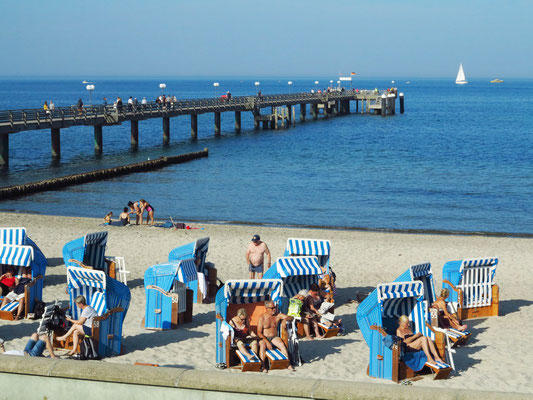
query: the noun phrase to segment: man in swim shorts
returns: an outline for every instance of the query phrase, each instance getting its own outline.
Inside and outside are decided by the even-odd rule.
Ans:
[[[264,302],[266,311],[259,317],[257,327],[257,334],[260,340],[259,345],[260,347],[259,352],[259,356],[262,362],[264,371],[267,372],[265,363],[266,353],[267,350],[271,350],[275,347],[279,349],[287,358],[289,357],[287,349],[282,339],[278,335],[278,326],[281,321],[291,321],[294,317],[278,312],[277,307],[273,301],[268,300]],[[294,369],[290,364],[288,369],[292,370]]]
[[[264,257],[267,256],[268,260],[268,269],[271,265],[271,255],[266,243],[262,242],[259,235],[254,235],[248,248],[246,254],[246,261],[249,266],[250,279],[255,279],[255,274],[258,273],[258,279],[262,279],[263,273]]]

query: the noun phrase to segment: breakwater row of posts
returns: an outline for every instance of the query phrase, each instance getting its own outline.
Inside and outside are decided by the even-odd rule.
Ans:
[[[151,160],[110,168],[97,170],[84,173],[70,175],[57,178],[24,184],[0,188],[0,201],[25,195],[51,190],[63,189],[64,187],[92,182],[138,172],[144,172],[165,167],[169,165],[182,163],[194,160],[199,158],[208,157],[208,149],[206,148],[202,151],[189,153],[173,156],[161,157],[157,159]]]
[[[189,99],[170,103],[152,103],[137,105],[126,104],[122,106],[108,105],[58,107],[53,110],[36,109],[0,110],[0,167],[7,167],[9,163],[9,135],[29,130],[50,130],[51,154],[53,160],[59,160],[61,156],[60,130],[74,126],[92,126],[94,130],[94,151],[97,156],[103,153],[103,128],[124,123],[129,121],[131,128],[130,142],[133,150],[138,149],[139,137],[139,121],[156,118],[162,118],[162,137],[163,145],[170,143],[170,118],[189,114],[191,121],[191,140],[198,139],[198,114],[214,113],[214,136],[221,136],[221,112],[235,112],[235,133],[241,133],[241,112],[251,112],[254,117],[254,129],[259,129],[262,123],[263,129],[273,129],[284,128],[296,123],[296,107],[299,107],[299,121],[306,121],[308,107],[311,119],[318,119],[320,114],[325,118],[349,114],[351,110],[351,103],[355,101],[355,112],[387,116],[396,114],[396,91],[360,90],[336,90],[331,92],[254,96],[241,96],[226,98]],[[404,96],[400,93],[400,113],[404,113]]]

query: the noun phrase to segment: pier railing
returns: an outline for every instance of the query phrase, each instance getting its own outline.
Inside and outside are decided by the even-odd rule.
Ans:
[[[144,104],[102,105],[56,107],[48,110],[40,109],[21,109],[0,111],[0,133],[13,133],[19,131],[33,129],[43,129],[56,126],[63,127],[73,125],[110,125],[119,123],[126,120],[134,120],[158,117],[230,111],[252,111],[256,109],[286,105],[318,103],[340,100],[377,100],[384,92],[347,90],[319,93],[308,93],[280,94],[256,96],[236,96],[229,98],[204,98],[181,100],[163,103],[151,102]]]

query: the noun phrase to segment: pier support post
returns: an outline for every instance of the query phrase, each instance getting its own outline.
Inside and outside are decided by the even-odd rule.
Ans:
[[[261,116],[260,111],[255,111],[253,112],[254,118],[254,130],[258,130],[260,125],[260,120],[257,118]]]
[[[346,100],[345,103],[345,107],[344,112],[345,114],[349,114],[350,112],[350,100]]]
[[[404,94],[402,93],[399,94],[400,109],[400,113],[403,114],[404,112]]]
[[[381,114],[382,116],[386,116],[387,114],[387,101],[388,99],[386,95],[384,93],[381,97]]]
[[[316,103],[314,103],[310,105],[310,112],[313,120],[316,120],[318,117],[318,107]]]
[[[198,115],[196,114],[191,114],[191,139],[196,140],[198,137]]]
[[[239,111],[235,111],[235,132],[237,133],[241,133],[241,112]]]
[[[130,143],[130,147],[133,151],[138,149],[138,133],[139,121],[137,120],[132,120],[130,121],[131,125]]]
[[[60,158],[61,149],[60,144],[60,129],[58,128],[52,128],[51,131],[51,143],[52,159],[55,160],[59,160]]]
[[[357,114],[359,111],[359,101],[357,100],[355,101],[356,109],[355,113]]]
[[[324,103],[323,111],[324,115],[324,118],[328,118],[329,114],[328,111],[329,113],[329,102],[325,102],[327,103]]]
[[[292,107],[291,105],[287,105],[287,128],[292,122]]]
[[[306,113],[306,105],[307,104],[304,103],[300,104],[300,120],[301,122],[305,121]]]
[[[389,107],[390,105],[389,111],[390,115],[395,115],[395,106],[396,96],[393,94],[391,94],[387,97],[389,97]]]
[[[170,141],[170,118],[168,117],[163,117],[163,145],[168,145]]]
[[[270,121],[264,120],[262,122],[263,128],[262,126],[263,130],[267,130],[269,129],[268,122]]]
[[[101,125],[95,125],[94,128],[94,151],[97,156],[101,155],[103,151],[103,126]]]
[[[8,167],[9,163],[9,134],[0,134],[0,166],[1,168]]]
[[[215,112],[214,115],[214,131],[215,137],[216,137],[220,136],[221,132],[221,113],[219,112]]]
[[[275,123],[273,119],[272,118],[269,122],[269,128],[273,130],[275,129]]]
[[[334,109],[334,113],[336,116],[340,114],[341,114],[340,107],[340,100],[336,100],[335,102]]]

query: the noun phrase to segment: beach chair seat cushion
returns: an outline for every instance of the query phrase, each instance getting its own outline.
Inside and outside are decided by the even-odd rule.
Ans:
[[[266,353],[267,358],[269,361],[270,365],[270,369],[286,369],[289,365],[289,360],[279,349],[275,348],[271,349],[273,350],[267,350]]]
[[[435,363],[431,363],[427,362],[424,364],[431,369],[434,374],[434,380],[443,379],[444,379],[448,378],[452,370],[451,366],[443,362],[435,361]]]
[[[251,358],[249,358],[245,355],[239,350],[238,349],[235,351],[237,355],[241,362],[241,369],[243,372],[248,371],[259,371],[261,367],[261,361],[259,358],[253,351],[249,350],[249,352],[254,356]]]
[[[0,311],[3,311],[13,313],[16,311],[19,305],[19,302],[17,301],[13,301],[6,304],[2,307],[1,306]]]

